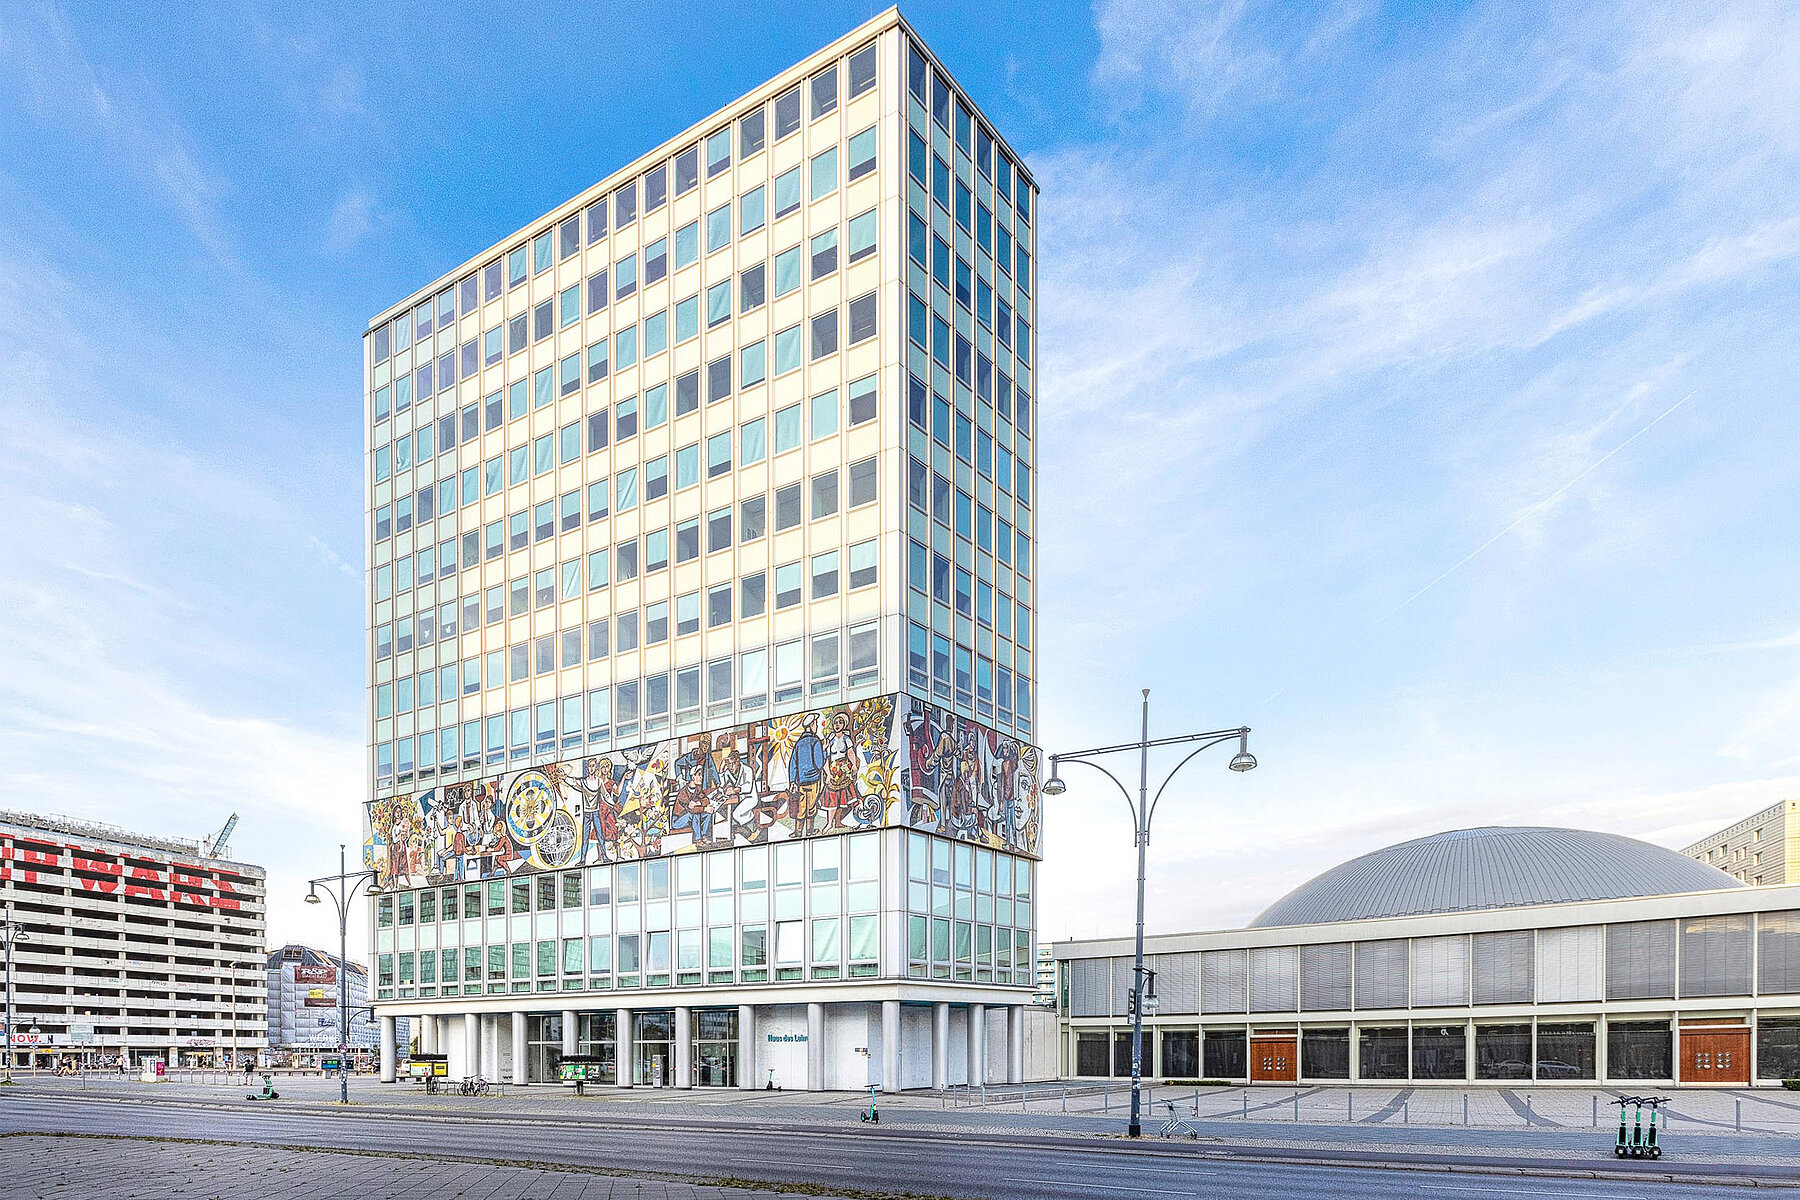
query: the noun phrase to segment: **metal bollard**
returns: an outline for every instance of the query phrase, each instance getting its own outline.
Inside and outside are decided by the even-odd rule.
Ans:
[[[1463,1126],[1468,1127],[1470,1123],[1469,1114],[1469,1095],[1465,1092],[1463,1099]]]
[[[1109,1113],[1110,1109],[1110,1088],[1103,1088],[1103,1113]]]
[[[1247,1103],[1248,1095],[1247,1090],[1241,1095],[1242,1107],[1242,1111],[1241,1115],[1243,1119],[1247,1120]]]
[[[1346,1094],[1347,1108],[1347,1123],[1354,1123],[1353,1105],[1354,1089],[1349,1089]]]
[[[1067,1110],[1067,1085],[1065,1083],[1061,1085],[1061,1102],[1060,1111],[1066,1114]]]
[[[1293,1121],[1298,1124],[1300,1118],[1299,1111],[1299,1095],[1297,1089],[1293,1095],[1292,1099],[1293,1107]]]
[[[1741,1098],[1737,1098],[1734,1102],[1735,1107],[1734,1124],[1734,1131],[1738,1132],[1742,1132],[1742,1102]]]
[[[1403,1101],[1403,1124],[1410,1124],[1410,1101]]]
[[[1597,1095],[1592,1098],[1592,1125],[1597,1128],[1598,1123],[1597,1116],[1598,1102]]]
[[[1532,1103],[1532,1098],[1528,1093],[1525,1099],[1526,1105],[1525,1123],[1528,1127],[1533,1124]]]

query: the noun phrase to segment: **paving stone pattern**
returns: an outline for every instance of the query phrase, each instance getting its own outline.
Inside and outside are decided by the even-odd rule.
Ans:
[[[230,1148],[107,1138],[60,1138],[27,1135],[0,1138],[0,1156],[8,1165],[3,1195],[52,1200],[307,1200],[351,1195],[363,1200],[775,1200],[798,1193],[730,1188],[656,1180],[642,1180],[576,1171],[493,1166],[337,1153]]]

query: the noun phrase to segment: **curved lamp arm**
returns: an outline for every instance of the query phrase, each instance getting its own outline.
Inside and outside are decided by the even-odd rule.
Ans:
[[[1223,734],[1204,742],[1182,759],[1168,774],[1157,790],[1151,802],[1150,817],[1152,818],[1162,795],[1167,786],[1185,765],[1203,752],[1222,743],[1243,737],[1248,730],[1239,730]]]
[[[1072,758],[1056,757],[1052,761],[1057,764],[1068,763],[1086,765],[1106,776],[1118,789],[1127,802],[1128,808],[1132,814],[1135,826],[1139,818],[1138,805],[1121,781],[1108,770],[1098,764],[1083,758]]]

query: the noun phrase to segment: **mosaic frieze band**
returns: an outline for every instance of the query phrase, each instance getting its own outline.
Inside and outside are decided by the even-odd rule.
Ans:
[[[1034,747],[907,695],[891,695],[714,730],[685,734],[634,748],[533,766],[482,780],[451,783],[366,804],[364,859],[383,887],[407,887],[741,846],[883,827],[918,829],[976,844],[1036,856],[1040,837],[1040,755]]]

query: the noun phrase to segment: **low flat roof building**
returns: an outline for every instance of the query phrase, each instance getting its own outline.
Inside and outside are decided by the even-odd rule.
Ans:
[[[1788,864],[1800,865],[1800,800],[1782,800],[1688,846],[1683,852],[1687,856],[1714,866],[1745,883],[1756,885],[1788,884]]]
[[[173,1065],[254,1053],[264,1046],[263,946],[265,919],[265,873],[261,867],[205,856],[196,842],[134,834],[115,827],[51,816],[0,812],[0,909],[26,932],[13,949],[14,1063],[43,1062],[47,1056],[161,1058]]]
[[[1385,848],[1329,870],[1279,899],[1245,929],[1150,936],[1145,943],[1147,965],[1156,972],[1154,1012],[1144,1022],[1144,1075],[1268,1082],[1594,1081],[1734,1085],[1800,1075],[1800,887],[1752,887],[1673,851],[1613,835],[1563,829],[1484,828],[1449,832]],[[1056,945],[1061,1071],[1070,1077],[1130,1075],[1131,938],[1064,941]]]

